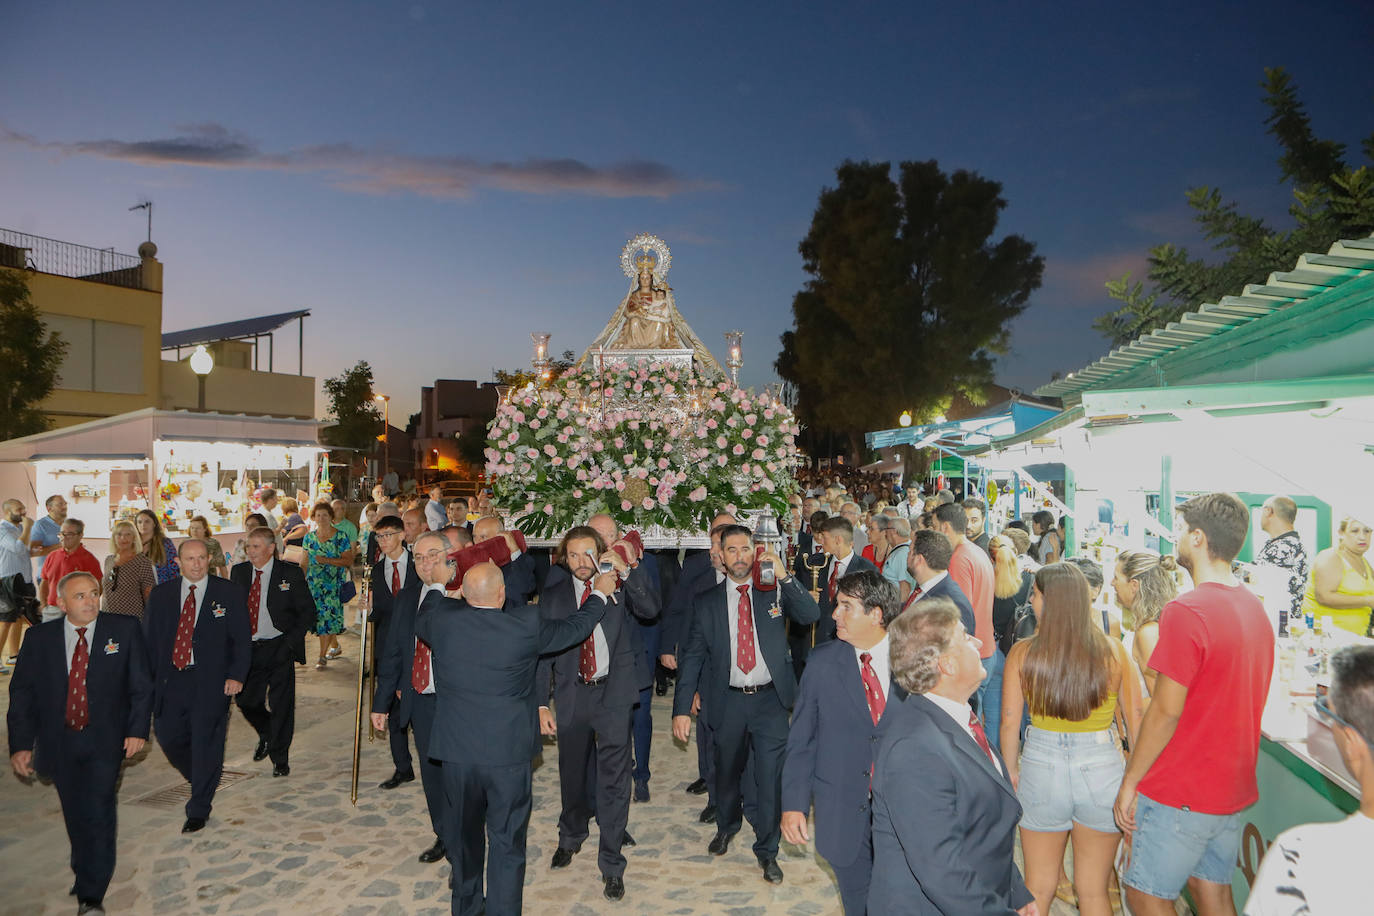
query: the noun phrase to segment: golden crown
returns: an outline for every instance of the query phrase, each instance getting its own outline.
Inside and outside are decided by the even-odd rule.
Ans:
[[[639,252],[633,261],[637,269],[642,269],[647,268],[652,269],[656,267],[658,262],[658,258],[655,252],[646,250]]]

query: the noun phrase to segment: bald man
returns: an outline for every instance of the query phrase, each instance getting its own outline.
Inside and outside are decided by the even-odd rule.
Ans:
[[[470,569],[462,581],[464,601],[429,593],[423,598],[416,619],[416,636],[433,649],[437,707],[430,739],[430,755],[441,762],[445,798],[443,838],[449,846],[454,875],[452,913],[468,915],[484,911],[493,915],[521,913],[532,786],[532,760],[541,748],[534,693],[539,655],[561,651],[584,641],[600,621],[617,582],[614,572],[596,576],[591,597],[576,611],[562,620],[545,619],[535,605],[507,606],[503,571],[489,562]],[[484,843],[489,846],[485,902],[482,873]]]
[[[511,561],[502,568],[505,585],[507,607],[522,605],[532,600],[537,590],[537,582],[532,557],[512,547]],[[477,544],[505,535],[504,521],[497,515],[487,515],[474,524],[472,532],[473,543]]]

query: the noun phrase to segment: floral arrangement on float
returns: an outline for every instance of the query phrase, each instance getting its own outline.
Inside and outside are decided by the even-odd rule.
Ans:
[[[488,432],[487,471],[496,504],[510,508],[512,525],[535,537],[553,537],[600,511],[611,515],[621,526],[698,533],[706,530],[715,512],[767,509],[782,517],[795,484],[797,420],[772,392],[755,393],[722,376],[701,376],[679,364],[654,359],[572,368],[545,386],[505,392]]]

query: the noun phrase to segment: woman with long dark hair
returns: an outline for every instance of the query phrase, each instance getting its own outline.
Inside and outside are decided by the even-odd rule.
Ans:
[[[1066,843],[1073,839],[1073,882],[1083,916],[1111,916],[1108,884],[1121,835],[1111,810],[1125,770],[1121,742],[1113,721],[1120,702],[1133,745],[1141,717],[1139,687],[1123,645],[1106,635],[1092,617],[1089,586],[1081,571],[1070,563],[1054,563],[1037,571],[1030,597],[1038,622],[1035,635],[1012,646],[1004,670],[1001,745],[1009,775],[1024,809],[1020,828],[1025,863],[1025,881],[1042,913],[1048,913],[1055,896]],[[1022,708],[1028,706],[1032,720],[1018,761]]]
[[[180,576],[180,567],[175,545],[165,533],[157,514],[149,509],[141,509],[134,520],[141,541],[144,555],[148,557],[154,569],[158,585]]]

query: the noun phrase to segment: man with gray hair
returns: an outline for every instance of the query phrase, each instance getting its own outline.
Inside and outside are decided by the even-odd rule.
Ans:
[[[910,523],[906,518],[888,519],[885,532],[890,547],[882,569],[883,576],[897,587],[900,601],[904,604],[916,586],[916,580],[908,568],[908,557],[910,549],[911,530]]]
[[[1309,574],[1309,562],[1307,552],[1295,528],[1297,505],[1289,496],[1275,494],[1265,501],[1261,509],[1260,527],[1270,537],[1256,557],[1256,564],[1276,567],[1289,571],[1288,590],[1292,600],[1290,615],[1296,616],[1300,614]]]
[[[868,902],[868,912],[940,914],[1007,913],[1035,916],[1039,912],[1013,859],[1016,829],[1022,813],[1001,758],[992,747],[969,701],[985,677],[978,639],[964,628],[959,609],[946,598],[930,598],[901,613],[888,628],[892,680],[910,695],[889,701],[876,748],[872,788],[874,866]],[[951,815],[931,817],[931,811]]]
[[[861,511],[857,502],[849,501],[841,506],[840,515],[849,521],[853,530],[853,549],[860,554],[869,543],[864,527],[861,523]]]

